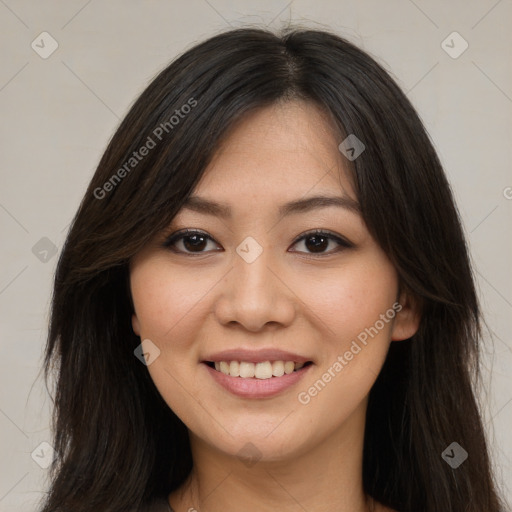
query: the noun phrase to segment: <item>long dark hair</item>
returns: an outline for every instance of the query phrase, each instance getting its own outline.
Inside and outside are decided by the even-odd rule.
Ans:
[[[193,468],[187,429],[160,396],[145,367],[133,353],[141,341],[132,331],[128,260],[170,222],[194,188],[228,128],[249,110],[293,99],[311,101],[330,116],[339,130],[340,141],[354,133],[365,144],[365,151],[351,163],[347,160],[366,226],[397,269],[401,288],[408,290],[423,312],[419,330],[410,340],[392,343],[386,362],[370,394],[364,443],[363,478],[365,491],[379,501],[402,512],[499,512],[500,504],[493,478],[481,419],[473,389],[478,375],[478,352],[481,335],[480,312],[465,240],[452,194],[436,152],[414,108],[387,72],[370,56],[346,40],[327,31],[288,28],[280,35],[257,28],[243,28],[221,33],[190,49],[166,67],[137,99],[109,143],[73,221],[56,270],[49,335],[45,355],[45,378],[56,376],[53,428],[57,457],[51,469],[51,486],[41,512],[125,511],[171,492],[182,484]],[[469,460],[454,470],[440,454],[454,441],[468,453]]]

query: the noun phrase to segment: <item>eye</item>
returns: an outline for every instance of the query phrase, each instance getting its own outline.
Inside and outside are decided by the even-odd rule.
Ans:
[[[291,251],[294,252],[305,252],[308,254],[323,256],[324,255],[329,255],[344,249],[353,247],[353,244],[341,237],[329,232],[318,229],[304,234],[294,241],[293,245],[299,244],[299,242],[303,244],[303,247],[308,251]],[[333,250],[326,251],[326,250],[331,242],[339,246]]]
[[[297,245],[301,242],[306,251],[299,250],[290,251],[293,252],[302,252],[319,256],[332,254],[346,248],[354,247],[352,243],[339,236],[329,232],[318,229],[302,235],[295,240],[292,245]],[[172,234],[164,241],[163,246],[177,253],[191,254],[202,254],[213,250],[206,250],[209,242],[213,242],[213,244],[218,246],[217,242],[209,235],[201,231],[186,229]],[[334,249],[326,251],[330,244],[335,244]],[[212,249],[217,251],[220,249]]]
[[[187,254],[200,254],[208,251],[203,250],[208,246],[209,241],[215,242],[210,236],[203,232],[195,230],[186,229],[172,234],[164,241],[163,246],[172,250],[175,252],[179,252]],[[176,248],[181,242],[182,248]]]

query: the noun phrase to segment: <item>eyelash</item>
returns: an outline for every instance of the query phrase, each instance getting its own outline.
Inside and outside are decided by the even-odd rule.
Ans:
[[[354,247],[352,243],[345,239],[328,231],[318,229],[309,231],[301,235],[293,241],[292,246],[315,235],[326,238],[339,244],[337,249],[321,253],[305,253],[301,251],[292,251],[307,255],[314,258],[329,256],[342,250],[345,249]],[[200,235],[220,246],[213,238],[206,233],[201,231],[189,229],[185,229],[174,233],[167,237],[163,243],[163,247],[171,250],[177,253],[184,254],[188,256],[199,256],[207,253],[211,251],[190,252],[178,250],[172,247],[176,242],[190,236]]]

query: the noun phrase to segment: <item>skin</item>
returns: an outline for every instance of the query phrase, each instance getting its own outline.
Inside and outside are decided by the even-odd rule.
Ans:
[[[230,205],[233,215],[225,219],[182,208],[167,230],[133,258],[129,269],[135,311],[131,323],[140,340],[149,339],[161,350],[159,356],[147,368],[162,397],[188,427],[194,463],[193,473],[182,487],[169,495],[169,502],[176,512],[195,510],[212,512],[259,511],[353,512],[371,510],[389,510],[365,497],[362,486],[362,458],[364,427],[368,394],[386,358],[390,342],[409,338],[418,330],[419,317],[406,294],[399,295],[397,271],[370,235],[359,213],[333,205],[277,219],[280,204],[317,194],[356,197],[344,165],[348,162],[337,148],[341,141],[327,118],[314,104],[294,101],[263,108],[248,114],[230,131],[193,194]],[[314,363],[303,380],[275,397],[262,399],[239,398],[218,386],[202,362],[209,354],[231,348],[263,348],[276,347],[308,357]],[[402,308],[307,405],[296,398],[324,374],[365,328],[371,327],[398,299]],[[165,236],[184,228],[202,230],[212,237],[199,256],[189,253],[195,249],[177,240],[174,251],[161,246]],[[324,229],[349,240],[354,246],[346,249],[332,240],[317,254],[309,239],[294,243],[298,236],[313,229]],[[236,253],[237,246],[250,235],[264,250],[250,265]],[[249,442],[257,447],[259,460],[251,466],[240,459],[238,452]]]

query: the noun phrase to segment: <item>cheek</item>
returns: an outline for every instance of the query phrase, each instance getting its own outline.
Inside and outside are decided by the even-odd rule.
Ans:
[[[183,339],[185,333],[193,332],[194,318],[201,309],[201,301],[212,286],[211,279],[194,279],[193,276],[186,277],[162,262],[149,260],[133,268],[130,277],[132,294],[135,310],[141,331],[141,337],[149,338],[163,343],[170,339],[178,343]]]
[[[397,284],[393,271],[384,265],[379,264],[371,267],[351,267],[349,272],[333,282],[325,283],[324,288],[331,300],[320,300],[323,306],[319,310],[319,320],[328,327],[325,332],[325,343],[319,351],[319,366],[315,374],[302,385],[297,395],[299,406],[312,422],[321,421],[327,431],[334,430],[346,421],[357,410],[361,412],[367,397],[384,363],[390,343],[392,323],[394,312],[392,308],[396,298]]]
[[[314,272],[303,274],[296,289],[300,298],[323,324],[330,340],[340,344],[340,348],[350,339],[374,325],[377,320],[391,308],[395,301],[398,289],[397,275],[392,265],[378,252],[374,251],[370,254],[355,254],[347,264],[330,268],[320,275]],[[384,328],[379,321],[379,328],[386,336],[390,334],[391,322],[386,322]]]
[[[140,340],[149,339],[159,347],[161,353],[147,369],[157,389],[170,408],[187,423],[193,418],[201,415],[201,410],[196,410],[194,401],[189,398],[198,394],[189,377],[194,372],[199,356],[197,349],[192,343],[201,325],[198,317],[204,313],[203,299],[213,283],[205,282],[171,268],[156,257],[142,261],[132,267],[130,274],[130,282],[133,301],[140,328]]]

